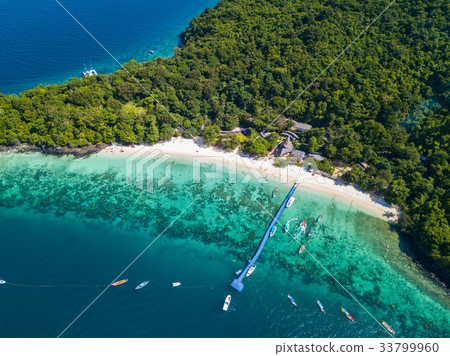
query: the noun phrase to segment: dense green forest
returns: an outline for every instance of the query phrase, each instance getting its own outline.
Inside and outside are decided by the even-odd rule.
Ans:
[[[391,1],[385,0],[224,0],[193,20],[181,37],[183,46],[175,49],[174,58],[160,58],[144,63],[130,62],[113,74],[71,80],[62,85],[40,86],[15,96],[0,95],[0,145],[11,145],[21,142],[44,146],[79,146],[102,143],[154,143],[180,134],[186,137],[202,136],[208,144],[218,144],[227,149],[240,147],[245,151],[263,157],[279,142],[279,133],[290,126],[289,119],[310,123],[315,128],[304,133],[295,145],[309,151],[318,151],[329,158],[321,165],[330,170],[333,164],[345,164],[353,169],[343,177],[363,189],[383,194],[389,202],[399,205],[404,210],[399,223],[400,229],[440,265],[450,271],[449,184],[449,140],[450,130],[448,105],[449,3],[444,0],[398,0],[291,107],[267,129],[274,133],[266,139],[257,137],[314,78],[335,59]],[[220,133],[238,126],[251,128],[247,136]],[[435,104],[432,109],[417,113],[430,100]],[[368,163],[368,168],[361,168],[358,162]],[[169,115],[156,101],[168,108]]]

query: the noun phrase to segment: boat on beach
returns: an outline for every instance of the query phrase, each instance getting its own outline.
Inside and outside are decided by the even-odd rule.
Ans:
[[[354,321],[354,318],[347,312],[345,308],[341,307],[341,310],[346,316],[349,320]]]
[[[223,307],[223,310],[226,311],[228,310],[231,300],[231,295],[228,295],[225,300]]]
[[[287,207],[293,206],[292,205],[294,202],[295,201],[295,197],[291,197],[286,204],[286,208]]]
[[[247,271],[246,276],[247,277],[248,277],[253,273],[256,268],[256,265],[254,265]]]
[[[291,297],[288,293],[287,295],[292,304],[297,307],[297,305],[293,297]]]
[[[275,188],[272,194],[272,198],[275,198],[277,194],[278,190],[278,188]]]
[[[147,281],[145,281],[139,284],[135,289],[136,290],[138,290],[143,288],[149,283],[148,279]]]
[[[322,219],[324,215],[324,213],[323,213],[318,217],[317,221],[320,222]]]
[[[129,279],[124,279],[119,281],[118,281],[111,284],[111,286],[118,286],[123,284],[127,282],[128,280]]]
[[[322,312],[325,314],[325,310],[323,306],[319,300],[317,299],[316,298],[316,302]]]
[[[181,283],[179,282],[173,282],[172,285],[172,287],[177,287],[181,285]]]
[[[307,236],[308,236],[308,237],[313,235],[316,231],[315,229],[314,229],[310,231]]]
[[[273,226],[270,232],[270,237],[274,235],[277,229],[277,227],[275,226]]]
[[[381,320],[382,325],[390,332],[394,335],[395,335],[395,332],[385,321]]]
[[[306,246],[304,245],[306,244],[302,244],[299,250],[299,254],[301,254],[304,250]]]

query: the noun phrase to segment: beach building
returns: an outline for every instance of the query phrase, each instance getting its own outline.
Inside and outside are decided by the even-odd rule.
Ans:
[[[306,156],[309,157],[310,157],[317,161],[321,161],[325,159],[325,157],[318,153],[310,153]]]
[[[286,136],[288,137],[282,143],[278,145],[274,152],[274,156],[277,157],[281,157],[289,155],[297,159],[297,162],[302,162],[306,155],[306,153],[302,151],[294,149],[290,134]]]
[[[296,158],[299,163],[303,162],[304,159],[306,154],[304,151],[296,150],[295,149],[290,153],[291,157],[292,157]]]
[[[278,145],[274,152],[275,157],[280,157],[285,156],[291,153],[294,149],[293,143],[292,142],[290,136],[288,136],[282,143]]]
[[[289,137],[293,140],[299,140],[299,136],[293,132],[291,131],[282,131],[281,135]]]
[[[291,128],[292,131],[304,131],[311,130],[312,128],[312,126],[308,124],[300,122],[294,121],[293,120],[294,124]]]

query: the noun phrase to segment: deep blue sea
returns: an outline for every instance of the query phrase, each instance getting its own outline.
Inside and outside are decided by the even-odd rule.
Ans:
[[[0,92],[6,94],[17,93],[40,84],[49,84],[62,83],[72,77],[80,77],[84,68],[84,62],[89,69],[91,64],[99,73],[106,74],[118,69],[118,65],[63,9],[55,0],[0,0]],[[121,63],[134,59],[141,62],[157,56],[168,57],[172,55],[174,47],[179,44],[179,35],[188,26],[189,21],[208,7],[214,7],[218,0],[87,0],[59,0],[61,4]],[[149,49],[154,50],[154,55],[150,54]]]

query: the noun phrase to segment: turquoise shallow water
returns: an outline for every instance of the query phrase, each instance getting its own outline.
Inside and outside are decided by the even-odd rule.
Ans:
[[[259,204],[265,206],[271,214],[275,213],[291,186],[273,183],[260,184],[253,180],[242,184],[245,172],[238,173],[237,184],[230,184],[226,172],[222,179],[206,180],[203,175],[200,183],[192,183],[192,166],[188,159],[171,159],[172,179],[150,193],[125,184],[125,157],[56,158],[39,154],[8,154],[0,155],[0,277],[12,284],[0,286],[0,337],[55,337],[194,199],[199,198],[124,275],[130,281],[122,288],[111,288],[66,332],[68,337],[386,337],[386,332],[325,272],[324,267],[356,297],[375,318],[387,321],[396,331],[398,337],[449,337],[449,300],[447,292],[421,271],[405,253],[398,236],[387,223],[358,211],[349,203],[299,188],[293,207],[284,211],[280,223],[297,216],[305,219],[311,227],[320,212],[326,213],[311,240],[301,237],[308,251],[299,256],[298,247],[280,227],[263,251],[254,274],[244,281],[245,287],[241,294],[228,287],[237,269],[243,268],[256,249],[271,219]],[[226,294],[233,295],[229,313],[221,311]],[[340,306],[346,307],[356,320],[353,324],[342,315]],[[133,291],[136,285],[147,278],[151,283],[141,291]],[[315,298],[320,299],[327,312],[324,316],[315,305]],[[293,308],[286,296],[287,292],[294,297],[300,308]],[[270,194],[276,184],[280,188],[276,199],[271,199]],[[182,288],[171,289],[171,282],[182,282]],[[159,179],[166,170],[162,165],[155,175]],[[290,229],[295,230],[297,223],[293,222]]]
[[[65,82],[72,77],[81,77],[85,63],[89,69],[90,64],[101,74],[111,73],[120,67],[55,1],[17,0],[0,0],[0,67],[2,75],[0,77],[0,92],[6,94],[17,93],[41,84],[47,85]],[[169,57],[173,55],[173,48],[179,44],[179,36],[188,25],[190,20],[209,7],[214,7],[218,0],[130,0],[126,1],[116,0],[58,0],[121,64],[132,59],[142,62],[157,57]],[[149,54],[149,49],[153,50],[155,54]]]

